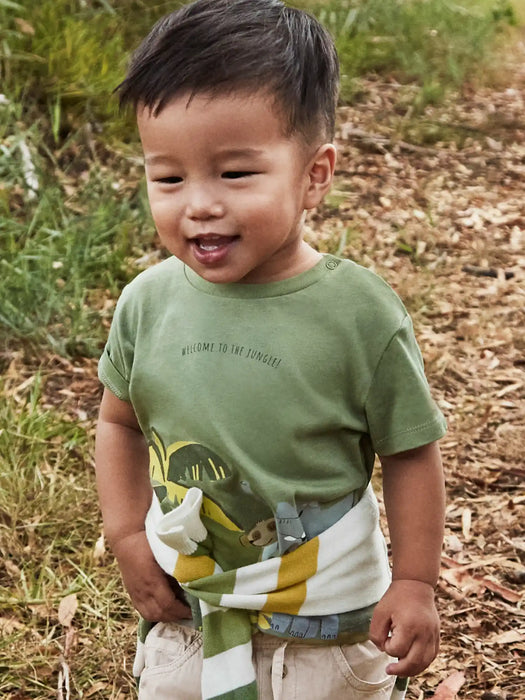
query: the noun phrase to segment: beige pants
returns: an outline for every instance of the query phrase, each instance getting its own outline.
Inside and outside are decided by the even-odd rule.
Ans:
[[[371,641],[350,645],[317,645],[285,640],[258,633],[253,638],[254,659],[258,688],[259,700],[363,700],[402,700],[404,693],[394,689],[395,677],[385,675],[384,669],[391,658],[379,651]],[[202,662],[202,643],[201,634],[193,629],[172,623],[158,623],[148,635],[145,644],[145,668],[141,676],[138,700],[201,700],[200,681]]]

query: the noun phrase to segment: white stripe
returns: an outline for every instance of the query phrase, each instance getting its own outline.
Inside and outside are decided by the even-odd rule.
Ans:
[[[267,594],[239,595],[235,593],[233,594],[224,594],[221,598],[220,605],[229,608],[252,610],[262,610],[267,600]]]
[[[137,639],[137,645],[136,652],[133,664],[132,673],[135,678],[140,677],[145,667],[145,646],[143,642]]]
[[[203,700],[217,696],[254,682],[256,677],[252,661],[252,646],[251,641],[203,660],[202,689]],[[234,676],[226,673],[230,669],[234,669]]]
[[[260,593],[267,593],[275,590],[277,586],[281,561],[280,557],[263,561],[237,569],[233,594]]]
[[[214,612],[219,611],[225,612],[224,607],[217,607],[212,605],[202,600],[199,601],[201,614],[203,618],[208,615]]]
[[[370,486],[360,502],[329,530],[322,533],[319,537],[318,569],[315,575],[306,581],[307,591],[306,598],[300,610],[300,615],[322,615],[358,609],[372,604],[381,598],[390,583],[390,573],[385,542],[379,526],[379,513],[376,498]]]

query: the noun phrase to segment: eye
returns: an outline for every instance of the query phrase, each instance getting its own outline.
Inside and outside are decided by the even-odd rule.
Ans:
[[[181,182],[182,182],[182,178],[177,176],[168,176],[170,177],[158,178],[154,181],[162,184],[177,184]]]
[[[225,171],[221,177],[225,179],[238,179],[251,176],[257,174],[253,171]]]

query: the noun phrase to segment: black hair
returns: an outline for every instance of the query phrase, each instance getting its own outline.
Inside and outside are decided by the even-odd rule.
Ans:
[[[287,136],[299,131],[308,142],[320,138],[333,140],[339,81],[339,65],[336,51],[330,34],[314,17],[301,10],[285,6],[280,0],[197,0],[180,8],[158,21],[132,57],[126,78],[116,89],[119,95],[121,108],[130,104],[136,109],[142,106],[150,109],[155,116],[174,98],[186,93],[191,97],[198,93],[214,95],[244,91],[248,93],[262,90],[268,92],[285,121]]]

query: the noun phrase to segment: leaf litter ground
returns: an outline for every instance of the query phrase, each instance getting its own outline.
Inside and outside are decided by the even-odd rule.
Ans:
[[[442,622],[442,652],[428,670],[410,684],[409,699],[431,697],[494,700],[523,700],[525,696],[525,613],[522,606],[525,577],[524,493],[525,401],[525,121],[525,45],[517,45],[504,86],[467,90],[440,108],[427,108],[418,123],[410,118],[410,108],[400,108],[409,88],[392,82],[364,81],[362,98],[353,106],[340,109],[338,142],[340,153],[334,190],[323,206],[308,218],[308,239],[320,249],[350,257],[382,274],[404,299],[413,317],[433,391],[448,420],[449,431],[442,444],[446,474],[448,500],[443,565],[437,593]],[[100,394],[94,361],[51,357],[39,368],[44,382],[44,408],[59,408],[92,430]],[[84,697],[129,698],[131,682],[110,678],[111,668],[129,666],[134,641],[132,616],[122,629],[119,646],[113,649],[107,678],[84,690]],[[23,355],[13,354],[6,376],[6,388],[15,395],[31,383],[35,367],[24,362]],[[55,671],[64,698],[63,675],[70,670],[63,656]],[[83,639],[88,649],[97,641],[84,638],[69,647],[69,655],[78,655]],[[114,566],[109,557],[97,542],[99,566]],[[415,145],[414,124],[419,123],[419,142],[432,141],[432,145]],[[36,697],[19,690],[9,694],[10,699]],[[24,622],[13,617],[9,618],[11,628]],[[65,632],[70,633],[75,621],[69,620]]]
[[[340,157],[335,191],[323,209],[312,219],[310,236],[322,248],[357,259],[384,276],[401,295],[413,315],[430,382],[450,427],[442,445],[446,474],[448,501],[443,566],[438,592],[443,631],[441,654],[425,674],[412,681],[409,698],[427,697],[445,678],[462,673],[457,697],[490,700],[525,699],[525,613],[522,607],[525,578],[524,492],[525,402],[525,143],[524,100],[525,95],[524,44],[519,45],[520,61],[515,58],[508,66],[510,78],[504,87],[471,91],[445,107],[426,110],[422,120],[449,134],[454,130],[461,142],[419,147],[405,141],[403,118],[396,115],[402,85],[369,82],[366,99],[359,105],[341,111]]]

